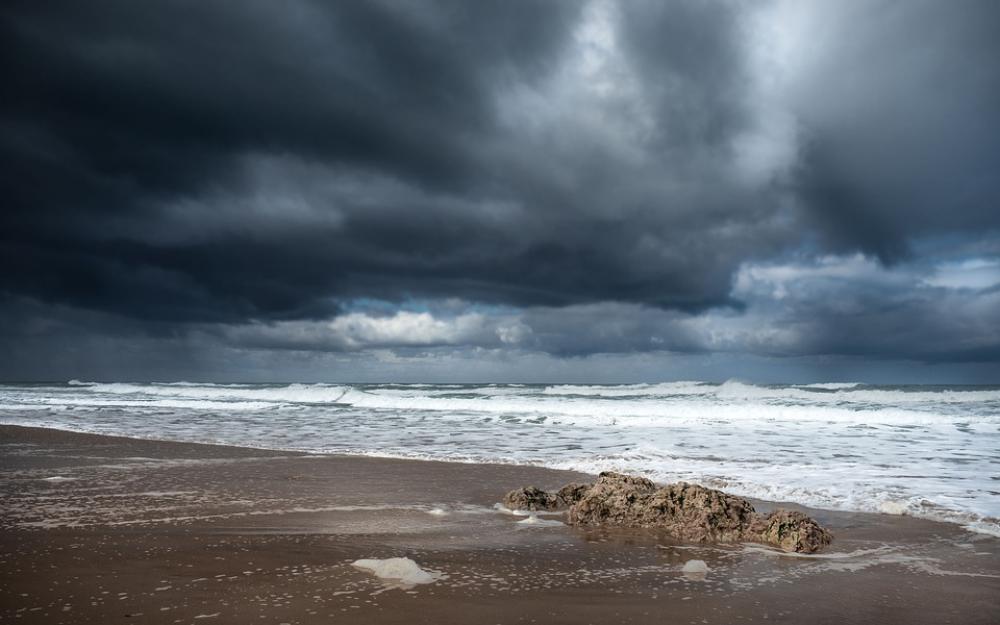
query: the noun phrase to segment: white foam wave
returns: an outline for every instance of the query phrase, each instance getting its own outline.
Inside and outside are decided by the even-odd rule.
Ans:
[[[829,390],[836,390],[853,389],[862,385],[859,383],[813,383],[811,384],[795,385],[799,388],[811,388]]]
[[[621,397],[648,396],[652,397],[682,395],[705,395],[711,393],[713,386],[705,382],[687,381],[651,384],[609,385],[559,385],[544,387],[542,394],[551,395],[612,397]]]
[[[816,392],[821,388],[813,384],[813,390],[808,390],[802,387],[768,386],[761,386],[734,381],[729,381],[717,387],[715,394],[719,399],[740,400],[761,400],[800,401],[806,403],[831,404],[829,403],[892,405],[928,403],[936,404],[953,403],[960,404],[965,403],[1000,402],[1000,390],[964,390],[946,389],[933,391],[910,389],[876,389],[854,386],[835,389],[831,392]]]
[[[267,402],[231,401],[219,401],[192,399],[150,399],[146,398],[126,399],[102,398],[39,398],[30,403],[0,403],[0,410],[34,410],[50,408],[89,408],[96,409],[113,407],[124,408],[167,408],[206,411],[214,410],[245,411],[261,410],[273,405]]]
[[[86,386],[87,391],[95,394],[168,397],[187,399],[210,399],[228,401],[247,399],[265,402],[315,403],[336,403],[350,387],[342,385],[308,384],[292,384],[283,386],[267,387],[244,385],[224,385],[184,383],[160,384],[93,383]]]
[[[441,413],[444,418],[461,418],[471,412],[529,418],[544,417],[552,423],[571,425],[599,425],[629,427],[643,427],[711,420],[756,421],[833,421],[870,424],[875,423],[921,424],[952,420],[950,416],[903,408],[837,406],[820,404],[810,405],[722,402],[703,400],[664,402],[625,399],[603,402],[587,398],[569,398],[525,397],[491,398],[437,397],[422,395],[406,397],[388,396],[375,391],[352,389],[346,392],[339,402],[357,408],[391,410],[401,412],[424,411]],[[979,421],[980,417],[969,415],[969,422]]]
[[[964,528],[972,532],[1000,538],[1000,521],[988,521],[977,520],[963,524]]]
[[[579,405],[600,401],[601,413],[615,412],[617,416],[654,414],[655,408],[687,401],[716,405],[738,402],[778,406],[799,406],[881,410],[887,407],[906,408],[924,411],[943,407],[958,410],[967,405],[990,404],[995,413],[1000,413],[1000,390],[954,389],[927,390],[870,388],[856,383],[820,383],[791,386],[760,386],[733,380],[720,384],[690,381],[649,384],[615,385],[556,385],[539,389],[515,385],[491,385],[469,386],[392,385],[362,388],[333,384],[292,384],[279,386],[231,385],[186,382],[145,384],[80,382],[72,379],[70,386],[93,395],[155,396],[194,400],[205,399],[224,401],[246,400],[301,404],[325,404],[345,402],[364,407],[501,412],[580,414]]]

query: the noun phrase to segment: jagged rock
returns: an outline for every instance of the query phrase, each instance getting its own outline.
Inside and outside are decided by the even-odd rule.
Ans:
[[[754,518],[754,510],[747,500],[718,491],[681,482],[658,489],[649,479],[613,473],[602,473],[597,482],[570,511],[569,523],[579,525],[610,525],[630,527],[657,527],[682,540],[697,542],[728,542],[740,540]]]
[[[569,509],[569,524],[588,525],[609,525],[630,526],[635,525],[636,516],[649,496],[657,490],[655,484],[646,478],[609,472],[600,473],[596,483]]]
[[[558,503],[560,507],[569,507],[580,501],[593,486],[593,484],[586,484],[572,483],[564,486],[557,491],[556,496]]]
[[[530,486],[510,491],[506,494],[503,500],[503,505],[512,510],[556,510],[558,506],[557,496],[533,486]]]
[[[554,494],[532,487],[512,491],[503,499],[506,506],[513,509],[556,510],[569,506],[568,522],[574,525],[636,527],[656,527],[681,540],[696,542],[760,542],[774,545],[789,551],[809,553],[817,551],[832,542],[832,535],[808,516],[799,512],[778,510],[764,517],[757,514],[748,500],[716,490],[681,482],[659,488],[646,478],[604,471],[593,485],[569,484]]]
[[[681,482],[668,485],[655,491],[645,502],[635,525],[646,527],[663,527],[671,534],[682,540],[696,542],[735,542],[741,540],[745,528],[749,526],[754,517],[754,509],[747,500],[719,491]]]
[[[507,493],[503,500],[503,505],[513,510],[552,511],[565,510],[580,500],[593,485],[585,484],[571,483],[561,488],[555,493],[550,493],[533,486],[513,490]]]
[[[821,526],[814,520],[801,512],[779,509],[764,517],[757,517],[748,533],[748,540],[755,538],[762,542],[778,546],[787,551],[806,553],[812,553],[818,551],[832,542],[832,536],[830,532]]]

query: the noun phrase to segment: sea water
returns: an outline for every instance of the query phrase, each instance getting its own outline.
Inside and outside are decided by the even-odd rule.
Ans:
[[[165,384],[70,382],[64,384],[0,385],[0,422],[83,432],[302,451],[458,461],[528,464],[593,472],[611,470],[639,473],[661,482],[685,480],[747,496],[824,508],[914,515],[958,523],[976,531],[1000,535],[1000,386],[877,386],[858,384],[754,385],[732,381],[724,383],[686,382],[627,385],[577,385],[293,384],[271,385],[179,383]]]

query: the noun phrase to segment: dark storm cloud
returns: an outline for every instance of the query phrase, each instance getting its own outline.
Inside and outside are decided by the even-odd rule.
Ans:
[[[0,264],[0,287],[11,328],[36,317],[135,342],[134,332],[162,342],[202,337],[212,344],[261,349],[348,352],[365,349],[458,348],[532,350],[563,356],[647,351],[876,354],[927,359],[992,357],[995,341],[983,322],[1000,316],[993,298],[952,289],[946,298],[875,288],[860,284],[767,302],[733,282],[750,267],[813,255],[865,253],[887,262],[929,266],[948,257],[933,243],[971,255],[996,257],[1000,204],[1000,67],[999,12],[991,2],[667,2],[181,2],[7,2],[0,12],[0,58],[5,94],[0,103]],[[360,297],[391,303],[458,300],[466,309],[431,315],[358,315],[349,308]],[[913,349],[913,334],[887,331],[892,323],[927,331],[945,325],[944,339]],[[830,298],[856,302],[864,316],[829,312]],[[975,312],[942,322],[941,300]],[[498,305],[503,312],[468,312],[476,304]]]
[[[765,199],[730,181],[724,139],[739,127],[741,103],[715,88],[741,74],[732,7],[679,5],[674,13],[641,6],[614,28],[643,28],[626,60],[638,67],[635,97],[652,101],[632,163],[624,163],[600,128],[573,117],[581,107],[627,122],[614,99],[587,101],[588,93],[547,93],[545,83],[580,52],[572,49],[580,19],[580,3],[426,3],[272,4],[109,2],[96,5],[21,3],[7,6],[3,23],[9,98],[4,100],[5,260],[23,269],[4,278],[8,289],[50,300],[164,319],[205,320],[308,316],[333,312],[329,298],[354,296],[455,295],[502,302],[555,304],[618,299],[694,308],[725,302],[729,275],[741,254],[770,243],[766,227],[760,242],[705,232],[718,219],[752,220],[773,210]],[[263,190],[254,163],[271,159],[279,178],[307,168],[305,190],[291,190],[312,214],[297,224],[277,210],[257,215],[247,205]],[[563,98],[560,125],[534,134],[501,119],[508,94],[535,91],[543,98]],[[316,180],[348,178],[350,188],[309,195]],[[654,41],[660,26],[685,38],[665,48]],[[185,241],[170,230],[181,225],[193,237]],[[687,181],[673,189],[655,176]]]
[[[336,272],[341,260],[319,252],[339,245],[306,227],[276,240],[267,225],[193,244],[158,245],[158,205],[201,194],[216,186],[241,186],[241,156],[254,152],[284,154],[374,170],[413,181],[421,187],[463,189],[477,164],[470,142],[490,130],[489,82],[508,71],[528,81],[564,41],[564,25],[573,22],[567,5],[548,3],[530,7],[531,20],[514,19],[527,13],[505,4],[426,6],[370,3],[316,4],[161,2],[143,6],[124,1],[87,6],[74,3],[24,3],[6,6],[3,24],[8,97],[4,101],[4,131],[5,260],[19,260],[25,270],[13,289],[36,287],[37,295],[92,305],[85,294],[94,294],[108,309],[133,300],[157,309],[162,298],[180,299],[179,318],[205,319],[199,288],[222,292],[214,305],[234,317],[296,310],[333,284],[316,284],[310,273],[294,270],[297,261],[322,260]],[[132,282],[157,284],[132,270],[172,274],[159,298],[134,290]],[[279,278],[300,292],[289,294],[252,275],[276,264],[288,271]],[[142,222],[143,232],[121,232],[121,221]],[[309,246],[317,251],[287,260],[287,252]],[[403,234],[392,232],[399,240],[385,240],[389,252],[400,245]],[[37,274],[50,277],[54,284],[32,280]],[[169,283],[194,283],[175,292]],[[234,280],[228,285],[215,277],[223,273]],[[218,208],[203,205],[205,219]],[[393,207],[405,217],[409,206]]]
[[[909,253],[911,239],[950,232],[994,231],[1000,226],[1000,104],[1000,72],[995,61],[1000,52],[1000,4],[967,0],[946,4],[930,1],[872,3],[852,1],[821,8],[808,27],[818,42],[838,40],[837,54],[804,56],[801,83],[789,100],[804,129],[802,157],[794,183],[809,214],[833,249],[862,250],[892,262]]]

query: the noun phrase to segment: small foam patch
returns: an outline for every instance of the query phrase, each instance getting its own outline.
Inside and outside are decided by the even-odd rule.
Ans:
[[[897,515],[903,515],[907,513],[908,509],[907,505],[903,502],[888,500],[882,502],[879,506],[879,511],[886,514]]]
[[[704,580],[707,575],[709,568],[703,560],[688,560],[684,565],[681,571],[686,578],[692,580]]]
[[[547,527],[564,526],[564,523],[554,519],[549,519],[541,518],[536,514],[532,513],[526,518],[516,523],[520,526],[526,525],[531,526]]]
[[[533,512],[526,510],[510,509],[500,503],[495,503],[493,509],[501,513],[506,514],[517,516],[530,516]]]
[[[354,561],[352,565],[357,568],[364,570],[373,574],[378,578],[407,585],[427,584],[435,581],[435,576],[419,567],[411,558],[397,558],[383,559],[362,559]]]

